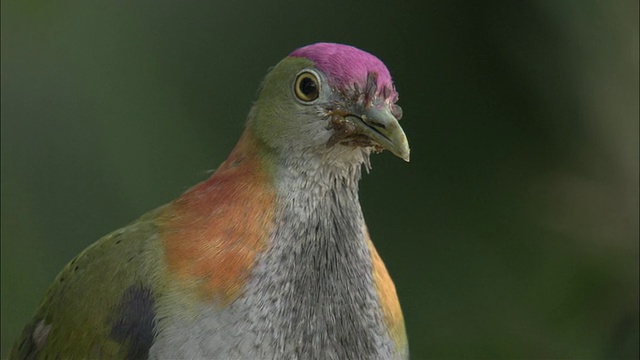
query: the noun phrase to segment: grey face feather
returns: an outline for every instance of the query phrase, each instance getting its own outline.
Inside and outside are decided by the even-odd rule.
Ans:
[[[380,151],[387,149],[404,160],[409,162],[409,147],[407,139],[398,121],[401,116],[401,109],[393,103],[395,97],[387,98],[380,97],[375,85],[376,74],[368,74],[366,84],[372,84],[363,87],[351,86],[344,88],[335,88],[321,71],[315,68],[312,62],[303,58],[287,58],[274,67],[265,79],[258,99],[250,114],[248,126],[279,158],[286,158],[301,152],[313,153],[333,162],[343,161],[348,163],[354,160],[351,156],[341,156],[341,153],[358,153],[358,160],[365,161],[361,155],[367,155],[373,150]],[[312,74],[317,80],[318,97],[310,101],[302,101],[297,92],[297,81],[299,74]],[[329,158],[332,153],[338,155]]]

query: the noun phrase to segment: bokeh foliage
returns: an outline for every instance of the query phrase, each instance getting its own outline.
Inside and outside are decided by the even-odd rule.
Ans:
[[[258,86],[267,69],[297,47],[317,41],[344,42],[372,52],[385,61],[394,76],[405,116],[402,122],[412,146],[412,161],[408,165],[386,153],[373,159],[373,171],[361,182],[361,199],[374,241],[394,278],[403,305],[413,358],[638,358],[638,96],[638,1],[335,1],[310,2],[186,1],[2,1],[1,193],[2,197],[2,354],[3,358],[62,265],[93,241],[171,199],[209,174],[227,155],[239,135]]]

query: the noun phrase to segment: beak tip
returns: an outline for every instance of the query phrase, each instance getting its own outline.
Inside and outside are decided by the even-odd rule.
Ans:
[[[410,162],[410,150],[409,145],[407,139],[402,130],[400,130],[401,134],[400,138],[394,139],[393,146],[394,154],[406,162]]]
[[[401,147],[393,146],[391,147],[387,147],[386,149],[388,150],[396,156],[406,162],[410,162],[410,149],[406,146]]]
[[[408,151],[404,153],[399,157],[402,159],[406,162],[410,162],[410,155],[409,151]]]

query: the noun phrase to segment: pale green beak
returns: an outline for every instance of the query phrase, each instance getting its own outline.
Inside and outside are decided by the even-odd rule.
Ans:
[[[345,117],[354,124],[360,133],[367,136],[384,148],[388,150],[405,161],[409,162],[410,156],[410,151],[408,142],[405,134],[398,121],[391,113],[387,106],[383,106],[379,108],[374,106],[365,109],[361,115],[350,114]]]

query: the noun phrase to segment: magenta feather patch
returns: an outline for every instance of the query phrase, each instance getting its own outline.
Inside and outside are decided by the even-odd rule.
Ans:
[[[331,85],[339,88],[346,89],[354,85],[364,89],[367,85],[368,78],[371,74],[376,78],[377,94],[381,94],[386,98],[395,101],[397,98],[397,94],[394,88],[390,74],[383,62],[373,55],[359,49],[351,46],[333,43],[317,43],[297,49],[289,55],[295,57],[304,57],[314,62],[315,66],[327,76]]]

